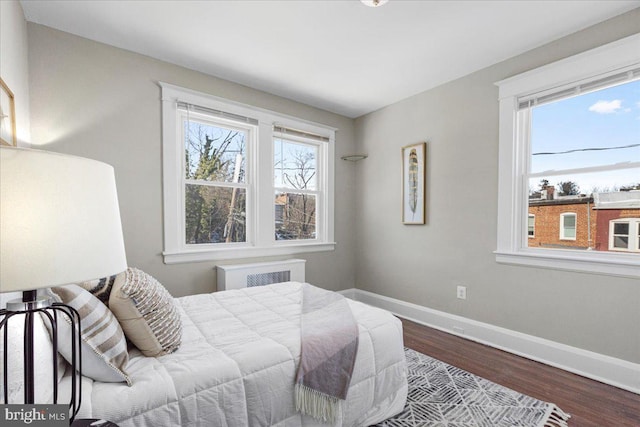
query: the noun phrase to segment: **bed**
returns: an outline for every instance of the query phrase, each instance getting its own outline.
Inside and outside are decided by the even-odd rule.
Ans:
[[[145,357],[136,348],[130,348],[127,369],[133,384],[99,382],[83,376],[82,404],[77,418],[104,418],[122,426],[323,426],[327,424],[297,412],[294,405],[293,388],[300,352],[301,282],[288,282],[273,285],[182,297],[175,300],[182,322],[182,343],[176,352],[159,357]],[[403,351],[402,326],[399,320],[386,311],[348,300],[358,326],[359,343],[354,370],[346,400],[342,402],[335,426],[366,426],[377,423],[402,411],[407,395],[406,363]]]

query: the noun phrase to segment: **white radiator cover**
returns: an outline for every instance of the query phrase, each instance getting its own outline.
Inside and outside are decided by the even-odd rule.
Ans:
[[[306,260],[300,259],[288,259],[290,260],[244,264],[220,265],[216,266],[217,274],[217,291],[236,289],[240,289],[248,287],[265,285],[282,282],[291,281],[305,282],[305,266]]]

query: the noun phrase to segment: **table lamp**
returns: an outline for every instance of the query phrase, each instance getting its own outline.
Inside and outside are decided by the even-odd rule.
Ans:
[[[52,301],[46,296],[38,296],[38,289],[96,279],[124,271],[127,267],[113,167],[109,165],[89,159],[43,151],[10,147],[0,147],[0,293],[22,291],[22,298],[8,302],[6,309],[0,311],[0,332],[4,332],[4,404],[17,402],[8,402],[7,341],[8,319],[16,315],[24,315],[24,404],[35,404],[34,392],[37,387],[49,387],[51,384],[36,384],[34,378],[34,316],[40,314],[44,322],[49,322],[52,333],[53,349],[52,361],[54,368],[52,403],[57,404],[57,318],[67,316],[76,334],[72,339],[72,387],[69,405],[71,421],[77,413],[81,402],[80,318],[73,308]]]

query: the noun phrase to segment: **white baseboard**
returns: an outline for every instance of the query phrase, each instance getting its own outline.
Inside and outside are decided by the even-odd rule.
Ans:
[[[436,329],[496,348],[614,386],[640,394],[640,364],[634,363],[515,331],[436,310],[358,289],[353,288],[339,292],[346,297],[387,310],[399,316]]]

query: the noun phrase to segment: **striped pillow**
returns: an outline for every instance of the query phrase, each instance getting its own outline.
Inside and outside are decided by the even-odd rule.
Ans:
[[[125,381],[130,387],[131,381],[125,370],[129,358],[125,336],[117,320],[108,308],[88,291],[76,285],[67,285],[50,289],[51,296],[56,300],[70,306],[79,312],[81,323],[81,338],[82,374],[95,380],[106,382],[121,382]],[[71,324],[66,315],[58,316],[58,351],[70,364],[72,359],[71,334]]]
[[[118,274],[114,282],[109,299],[109,307],[120,323],[127,338],[146,356],[155,357],[174,352],[181,344],[182,328],[180,316],[173,298],[169,293],[156,279],[140,270],[133,268],[128,268],[125,272]]]

